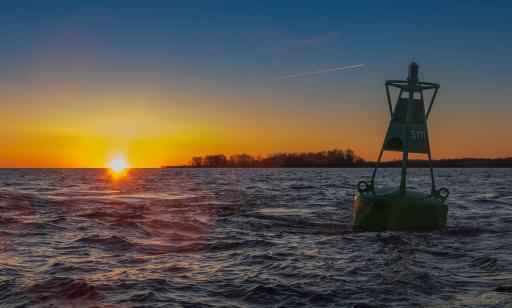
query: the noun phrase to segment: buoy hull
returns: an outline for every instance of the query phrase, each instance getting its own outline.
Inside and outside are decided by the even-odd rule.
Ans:
[[[440,228],[446,225],[447,219],[448,206],[431,195],[415,191],[409,191],[404,194],[397,192],[375,191],[377,192],[358,192],[355,198],[354,221],[354,226],[368,230],[414,230]]]

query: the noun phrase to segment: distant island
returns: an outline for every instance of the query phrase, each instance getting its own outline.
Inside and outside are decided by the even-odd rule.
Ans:
[[[313,152],[289,153],[281,153],[271,154],[264,157],[258,156],[254,157],[248,154],[235,154],[228,157],[223,154],[218,154],[192,157],[187,165],[179,166],[162,166],[165,168],[343,168],[366,167],[373,167],[375,162],[365,160],[359,156],[351,149],[343,150],[334,149],[329,151]],[[512,157],[489,159],[487,158],[469,158],[433,160],[433,166],[439,168],[512,168]],[[428,167],[427,160],[409,160],[408,167]],[[400,167],[401,161],[399,160],[381,162],[381,167]]]

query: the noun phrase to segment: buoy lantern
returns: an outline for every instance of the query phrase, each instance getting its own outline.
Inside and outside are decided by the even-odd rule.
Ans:
[[[407,80],[389,80],[385,82],[387,98],[391,118],[385,138],[370,183],[361,180],[357,185],[358,189],[355,199],[354,226],[368,230],[397,230],[435,228],[446,225],[448,208],[445,202],[450,192],[445,188],[436,189],[428,137],[427,121],[439,88],[439,84],[419,81],[418,76],[419,66],[413,61],[409,67],[409,72]],[[375,177],[381,161],[384,151],[395,151],[402,152],[400,188],[396,189],[375,189]],[[432,186],[430,192],[422,192],[406,188],[408,153],[416,153],[427,154]],[[389,87],[399,88],[398,98],[393,108],[391,101]],[[424,102],[424,91],[433,90],[432,97],[426,113]]]

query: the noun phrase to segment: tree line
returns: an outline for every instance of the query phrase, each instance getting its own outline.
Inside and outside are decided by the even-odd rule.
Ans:
[[[351,149],[343,150],[334,149],[329,151],[292,153],[281,153],[271,154],[265,157],[257,156],[252,156],[248,154],[235,154],[228,157],[223,154],[219,154],[202,156],[194,156],[187,165],[180,167],[205,168],[255,168],[259,167],[264,168],[311,168],[315,167],[320,168],[335,167],[374,167],[376,162],[370,161],[366,161],[354,153]],[[448,159],[433,160],[432,165],[436,168],[512,168],[512,157],[507,157],[503,158],[470,158]],[[408,160],[408,167],[415,168],[421,168],[428,167],[428,162],[425,160]],[[381,162],[380,168],[401,168],[401,160],[388,161]]]
[[[235,154],[228,157],[223,154],[219,154],[202,156],[193,156],[187,166],[198,168],[204,167],[209,168],[215,167],[219,168],[232,167],[238,168],[243,167],[253,167],[284,168],[302,167],[306,168],[311,167],[350,167],[363,166],[366,162],[360,157],[354,153],[352,149],[342,150],[334,149],[329,151],[293,153],[281,153],[271,154],[265,157],[258,156],[254,157],[248,154]]]

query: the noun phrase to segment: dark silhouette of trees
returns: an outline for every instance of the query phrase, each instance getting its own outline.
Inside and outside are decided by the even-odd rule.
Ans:
[[[226,157],[222,154],[218,154],[214,155],[208,155],[204,157],[199,156],[195,156],[190,160],[189,165],[191,167],[227,167],[229,163]]]
[[[235,154],[230,156],[228,160],[224,154],[208,155],[204,157],[198,156],[192,157],[189,163],[186,167],[193,167],[197,168],[206,167],[223,167],[246,168],[263,167],[270,168],[290,168],[299,167],[303,168],[316,167],[375,167],[375,162],[366,161],[354,153],[352,149],[342,150],[334,149],[329,151],[315,152],[289,153],[281,153],[271,154],[265,157],[256,157],[246,154]],[[450,159],[432,160],[433,166],[437,168],[512,168],[512,157],[494,159],[484,158],[470,158]],[[415,167],[419,168],[428,167],[427,160],[408,160],[408,167]],[[401,160],[394,160],[392,161],[381,162],[381,167],[386,167],[401,168]]]
[[[203,162],[203,158],[199,156],[194,156],[190,161],[189,166],[192,167],[202,167]]]
[[[253,157],[247,154],[236,154],[229,157],[229,165],[231,166],[244,167],[251,167],[259,163]]]
[[[202,165],[205,167],[227,167],[229,162],[225,156],[226,155],[221,154],[217,154],[215,155],[209,155],[205,156],[202,160]]]
[[[246,154],[237,154],[231,155],[228,160],[223,154],[210,155],[203,157],[195,156],[190,160],[189,167],[280,167],[284,168],[301,167],[350,167],[364,165],[365,161],[354,153],[351,149],[345,151],[335,149],[330,151],[314,152],[292,153],[278,153],[269,155],[265,158],[259,157],[254,158],[253,156]]]

